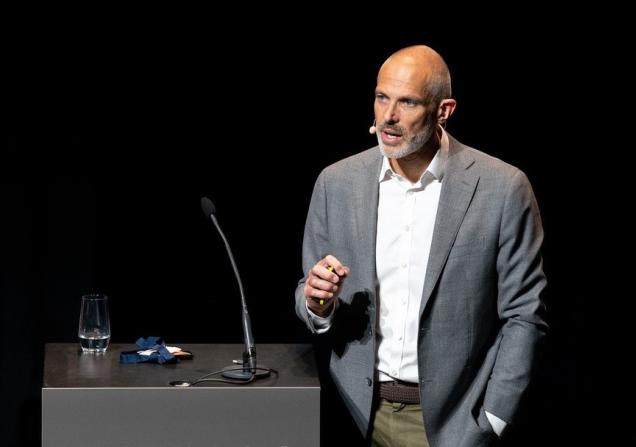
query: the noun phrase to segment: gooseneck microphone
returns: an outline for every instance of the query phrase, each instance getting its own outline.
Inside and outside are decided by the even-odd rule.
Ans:
[[[242,321],[244,337],[245,350],[242,357],[242,370],[235,365],[224,368],[222,375],[227,378],[242,381],[250,381],[256,378],[266,377],[270,375],[270,371],[266,368],[262,368],[257,367],[257,360],[252,329],[251,322],[247,308],[243,286],[229,243],[220,226],[215,215],[215,206],[209,198],[203,197],[201,200],[201,208],[205,215],[210,218],[218,231],[223,241],[235,275],[239,288],[242,306]]]

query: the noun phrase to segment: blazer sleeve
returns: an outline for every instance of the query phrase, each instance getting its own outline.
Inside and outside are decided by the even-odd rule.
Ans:
[[[302,261],[304,276],[299,282],[295,292],[295,304],[296,312],[300,319],[305,322],[308,328],[312,333],[317,333],[309,316],[305,302],[306,300],[303,290],[306,279],[310,270],[317,261],[329,254],[329,245],[327,219],[327,198],[325,176],[326,176],[324,169],[316,180],[309,208],[304,231],[302,254]]]
[[[501,342],[484,400],[484,409],[507,422],[511,422],[516,411],[523,393],[527,387],[544,337],[548,328],[544,318],[545,308],[541,296],[546,284],[546,279],[542,269],[541,248],[543,240],[543,230],[538,207],[530,184],[524,173],[517,170],[513,176],[505,196],[501,222],[497,260],[498,288],[498,314],[503,323],[501,331]]]

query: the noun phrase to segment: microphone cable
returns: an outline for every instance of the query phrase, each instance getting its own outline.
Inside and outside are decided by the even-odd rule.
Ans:
[[[257,374],[253,374],[248,380],[235,380],[224,378],[213,378],[212,376],[221,374],[227,371],[243,371],[243,366],[234,368],[215,371],[204,375],[193,381],[188,381],[176,380],[169,383],[172,387],[193,387],[200,383],[209,382],[216,382],[234,384],[246,384],[252,382],[257,376]],[[278,371],[272,368],[256,366],[254,369],[276,374],[278,377]]]

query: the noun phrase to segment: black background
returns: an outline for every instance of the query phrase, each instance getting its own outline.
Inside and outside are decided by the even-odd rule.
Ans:
[[[546,295],[552,332],[546,355],[519,421],[509,432],[506,445],[580,445],[619,438],[626,413],[614,414],[605,403],[607,389],[592,372],[609,359],[607,346],[596,335],[613,332],[612,324],[592,309],[597,300],[613,296],[611,285],[604,281],[600,248],[604,173],[615,172],[604,106],[613,95],[612,60],[591,28],[548,14],[519,12],[505,20],[473,21],[460,24],[403,11],[395,16],[379,14],[359,27],[361,19],[309,11],[292,20],[246,22],[237,17],[220,27],[226,16],[170,17],[169,11],[160,18],[138,14],[110,19],[88,13],[82,20],[21,17],[7,37],[5,65],[8,118],[0,161],[2,218],[1,228],[2,366],[2,445],[39,445],[42,354],[45,342],[75,342],[80,295],[93,291],[110,296],[113,342],[131,343],[140,336],[160,335],[171,344],[241,342],[239,295],[221,240],[199,209],[200,196],[212,197],[243,277],[257,344],[313,342],[293,311],[293,292],[300,275],[300,254],[303,226],[314,180],[323,166],[376,144],[367,131],[372,121],[372,100],[377,68],[390,53],[409,44],[426,43],[440,51],[451,70],[458,107],[447,129],[459,140],[512,163],[528,173],[540,205],[546,233],[544,257],[549,286]],[[628,388],[611,398],[626,399]]]

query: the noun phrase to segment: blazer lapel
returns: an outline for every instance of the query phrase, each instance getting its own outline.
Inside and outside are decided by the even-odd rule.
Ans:
[[[449,154],[443,180],[429,257],[419,313],[421,317],[438,280],[451,248],[475,191],[479,178],[479,176],[469,168],[474,163],[474,159],[468,153],[463,146],[449,135],[450,143]]]
[[[365,279],[364,283],[369,285],[370,289],[375,292],[377,279],[375,259],[377,228],[377,221],[379,190],[379,177],[382,164],[382,157],[379,150],[373,156],[366,158],[360,166],[362,171],[352,179],[356,202],[355,220],[356,234],[358,240],[363,242],[359,247],[358,255],[362,265],[371,267],[362,270],[369,275]]]

